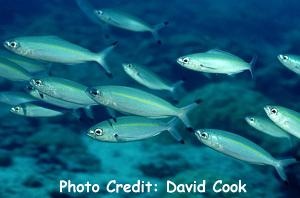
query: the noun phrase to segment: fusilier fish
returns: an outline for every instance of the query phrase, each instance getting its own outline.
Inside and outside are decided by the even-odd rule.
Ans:
[[[33,102],[23,103],[12,107],[10,111],[15,114],[27,117],[53,117],[62,115],[67,112],[66,111],[66,110],[59,108],[55,106],[51,106],[45,103],[38,101],[37,102]]]
[[[280,106],[271,106],[267,105],[269,106],[264,107],[264,109],[269,118],[278,126],[292,135],[298,138],[300,138],[300,113],[297,112],[293,110]]]
[[[294,158],[285,159],[281,160],[277,160],[266,151],[258,145],[247,139],[233,133],[227,132],[222,130],[212,129],[200,129],[195,132],[196,137],[203,143],[209,147],[224,154],[228,155],[232,157],[252,164],[263,165],[269,165],[274,167],[277,171],[280,177],[285,181],[287,181],[287,177],[284,171],[284,167],[293,164],[297,162]]]
[[[159,44],[162,42],[159,38],[158,31],[159,30],[169,24],[166,22],[159,24],[155,26],[152,26],[144,21],[136,17],[122,11],[114,9],[102,9],[100,10],[96,10],[94,11],[100,20],[106,23],[116,27],[132,31],[139,32],[151,32],[154,37]]]
[[[8,40],[4,42],[4,46],[9,50],[17,54],[34,59],[65,64],[77,64],[86,62],[90,61],[94,61],[98,63],[105,69],[106,73],[110,76],[112,75],[110,70],[105,61],[105,59],[109,52],[115,47],[116,43],[109,47],[98,53],[94,53],[89,50],[65,40],[59,37],[55,36],[29,36],[27,37],[20,37]]]
[[[8,60],[0,57],[0,77],[13,81],[27,81],[31,79],[32,77],[30,73],[15,63]]]
[[[77,109],[79,108],[86,107],[85,105],[73,103],[71,102],[50,96],[51,95],[44,94],[40,92],[32,86],[30,85],[28,86],[27,87],[27,92],[33,97],[39,100],[41,100],[47,103],[60,107],[68,109]]]
[[[3,103],[10,105],[15,105],[28,102],[36,101],[38,100],[34,98],[27,94],[22,92],[12,91],[7,91],[5,92],[0,92],[0,102]]]
[[[237,56],[224,51],[219,50],[215,49],[213,49],[203,53],[197,53],[183,56],[177,59],[177,63],[186,68],[193,70],[207,73],[222,74],[232,75],[248,70],[250,71],[252,76],[252,66],[255,64],[256,58],[255,56],[250,63],[248,63],[242,59]]]
[[[277,57],[281,63],[286,67],[297,74],[300,75],[300,57],[299,55],[285,54],[281,54]]]
[[[41,95],[42,99],[44,94],[45,95],[70,103],[73,103],[74,105],[83,106],[90,106],[98,104],[88,96],[85,91],[86,91],[87,87],[79,83],[69,80],[63,78],[53,77],[45,77],[43,78],[38,78],[32,79],[31,78],[30,83],[34,88],[38,90]]]
[[[175,116],[182,120],[186,127],[191,129],[192,127],[189,120],[187,116],[188,112],[196,107],[200,101],[197,101],[197,103],[194,103],[182,108],[179,108],[174,106],[168,102],[156,96],[141,90],[129,87],[121,86],[100,86],[87,89],[87,94],[94,100],[98,103],[116,110],[122,112],[128,113],[141,116],[157,118]]]
[[[0,57],[5,58],[12,62],[16,63],[18,65],[23,68],[30,73],[39,73],[44,72],[49,70],[50,66],[50,64],[42,63],[42,62],[31,59],[21,56],[11,53],[7,51],[0,51]]]
[[[270,120],[263,117],[253,116],[249,116],[245,118],[245,119],[248,124],[259,131],[260,131],[271,136],[278,138],[286,138],[290,141],[291,141],[290,137],[287,132],[282,129],[275,124]]]
[[[135,116],[122,116],[124,117],[119,117],[114,120],[112,119],[104,121],[93,126],[89,129],[87,135],[100,141],[109,142],[127,142],[141,140],[153,137],[160,134],[164,131],[168,131],[178,142],[183,142],[183,140],[179,133],[176,130],[174,125],[177,118],[173,118],[172,120],[167,123],[156,119],[150,119],[145,117]]]
[[[143,66],[137,64],[129,63],[127,64],[122,64],[124,71],[131,77],[136,81],[145,86],[151,89],[156,90],[165,90],[171,92],[171,93],[174,97],[178,94],[177,93],[178,88],[182,85],[183,81],[179,81],[174,84],[172,84],[168,83],[163,80],[156,74],[150,70],[149,70]]]

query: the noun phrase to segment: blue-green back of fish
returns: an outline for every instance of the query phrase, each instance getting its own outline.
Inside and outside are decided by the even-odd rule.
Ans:
[[[103,9],[101,10],[105,16],[104,17],[106,18],[105,22],[115,26],[133,31],[152,31],[152,30],[151,26],[144,21],[138,18],[123,11],[112,9]]]
[[[28,71],[28,72],[33,73],[37,73],[45,71],[49,69],[49,65],[48,65],[44,63],[27,58],[17,55],[4,51],[0,51],[0,57],[5,58],[17,64],[21,67]]]
[[[27,102],[35,101],[38,100],[34,98],[30,96],[30,95],[23,92],[9,91],[5,91],[7,92],[0,92],[0,102],[3,103],[10,105],[15,105]]]
[[[230,155],[238,159],[252,163],[259,164],[266,164],[273,165],[275,159],[266,151],[263,148],[249,140],[241,136],[231,133],[224,131],[218,130],[214,130],[214,135],[215,133],[218,138],[218,142],[220,146],[222,151],[226,154]]]
[[[67,41],[60,38],[56,36],[40,36],[36,37],[20,37],[16,39],[24,49],[30,50],[31,52],[26,54],[26,56],[37,59],[55,62],[60,62],[68,64],[77,63],[81,63],[86,61],[90,61],[95,59],[95,54],[84,48],[80,46]]]
[[[46,78],[41,78],[41,80],[44,86],[38,87],[40,86],[35,86],[35,88],[39,90],[41,92],[52,97],[79,105],[91,105],[96,104],[96,102],[86,95],[85,90],[86,92],[87,87],[81,84],[74,81],[68,80],[63,78],[51,77],[44,77]]]
[[[136,89],[128,87],[120,86],[104,86],[100,88],[106,91],[111,94],[112,101],[117,105],[113,106],[118,110],[126,112],[133,113],[137,115],[150,116],[162,116],[175,115],[179,114],[180,109],[179,109],[168,102],[158,97],[146,92]]]
[[[2,77],[12,81],[27,81],[31,79],[31,77],[30,73],[26,71],[26,70],[15,63],[8,60],[0,57],[0,77]]]

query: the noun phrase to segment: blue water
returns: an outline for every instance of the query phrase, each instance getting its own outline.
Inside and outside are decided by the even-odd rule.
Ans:
[[[73,0],[66,1],[54,0],[45,1],[39,0],[0,0],[0,37],[1,41],[20,36],[45,35],[56,35],[96,52],[100,51],[117,40],[120,44],[108,57],[108,63],[111,67],[114,78],[108,78],[96,63],[73,65],[52,64],[50,74],[79,82],[88,86],[101,85],[126,85],[150,92],[176,104],[168,94],[158,91],[153,91],[138,84],[126,75],[120,63],[131,61],[145,65],[168,81],[173,82],[183,79],[186,92],[180,99],[178,105],[187,104],[200,97],[203,101],[197,110],[190,115],[193,125],[200,128],[208,127],[222,129],[237,133],[257,143],[277,158],[291,156],[300,158],[299,140],[293,138],[294,145],[291,149],[284,140],[276,139],[260,133],[246,124],[243,117],[253,114],[265,115],[262,108],[267,104],[277,104],[300,112],[300,77],[283,66],[276,58],[279,53],[300,54],[300,17],[299,12],[300,2],[295,0],[286,1],[282,0],[267,1],[251,0],[247,1],[231,0],[210,1],[206,0],[141,1],[135,0],[89,1],[94,8],[115,8],[123,10],[154,25],[168,20],[169,25],[159,32],[163,45],[157,45],[150,33],[132,32],[103,24],[92,23]],[[166,133],[145,141],[121,144],[109,144],[90,139],[86,135],[86,130],[92,125],[110,117],[101,106],[93,108],[95,119],[91,120],[86,117],[75,119],[71,114],[55,118],[31,118],[21,117],[1,110],[0,133],[0,197],[128,197],[133,194],[110,194],[102,190],[100,194],[78,194],[59,193],[59,179],[69,179],[76,183],[89,181],[104,186],[111,179],[132,183],[139,179],[159,184],[158,192],[137,196],[154,197],[194,197],[198,194],[167,194],[164,187],[165,181],[171,179],[180,183],[190,183],[204,179],[213,182],[219,179],[229,182],[235,182],[241,179],[249,185],[248,194],[216,194],[208,191],[204,196],[215,197],[223,196],[260,197],[298,197],[300,184],[300,165],[289,166],[286,170],[289,180],[289,186],[282,182],[272,167],[252,165],[232,159],[207,148],[181,127],[180,133],[184,136],[186,144],[182,145],[177,143]],[[253,69],[254,78],[246,71],[233,77],[222,75],[213,75],[209,78],[201,73],[183,68],[175,60],[182,55],[206,51],[210,49],[221,49],[232,53],[250,62],[253,56],[259,57]],[[0,91],[23,91],[26,83],[15,83],[0,79]]]

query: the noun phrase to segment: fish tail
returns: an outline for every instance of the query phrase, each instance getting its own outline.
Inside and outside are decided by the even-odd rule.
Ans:
[[[250,67],[249,70],[251,74],[252,80],[254,77],[253,72],[253,68],[255,65],[257,60],[257,56],[255,55],[254,55],[250,63]]]
[[[184,141],[182,137],[176,128],[176,126],[178,122],[178,118],[174,117],[176,118],[171,119],[168,123],[168,128],[167,130],[176,140],[177,141],[183,144],[184,144]]]
[[[297,163],[297,160],[294,158],[289,158],[287,159],[279,160],[276,164],[275,166],[276,170],[283,181],[287,182],[287,178],[286,174],[284,170],[285,167],[293,164]]]
[[[159,31],[160,30],[168,25],[169,23],[170,22],[166,21],[165,22],[155,25],[151,32],[154,38],[158,44],[162,44],[162,42],[158,33]]]
[[[110,77],[112,77],[112,74],[109,67],[106,62],[106,60],[105,60],[109,53],[117,46],[118,42],[114,42],[111,46],[108,47],[101,51],[102,52],[97,53],[96,59],[95,61],[101,65],[105,71],[107,76]]]
[[[192,129],[193,131],[193,128],[187,115],[198,106],[201,102],[201,100],[199,99],[197,100],[193,103],[181,108],[181,112],[178,116],[182,121],[185,125],[187,129],[191,131]]]
[[[182,86],[184,82],[185,81],[181,80],[173,84],[170,91],[172,95],[175,100],[178,100],[180,94],[184,93],[184,88]]]

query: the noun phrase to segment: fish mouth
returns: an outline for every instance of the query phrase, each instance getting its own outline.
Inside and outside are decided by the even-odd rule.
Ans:
[[[93,130],[89,130],[86,134],[88,136],[94,139],[95,138],[95,134]]]
[[[264,107],[264,110],[268,115],[271,109],[271,106],[269,105],[268,105]]]
[[[11,109],[10,107],[10,112],[14,113],[16,111],[15,108],[16,107],[12,107]]]
[[[8,49],[9,49],[9,41],[4,41],[3,44],[4,47]]]
[[[280,60],[284,60],[283,59],[284,56],[281,54],[280,54],[276,57]]]
[[[35,84],[36,80],[35,79],[31,79],[29,82],[29,85],[26,87],[30,88],[29,87],[35,88],[36,86],[36,82]]]
[[[182,58],[177,58],[176,62],[181,65],[183,65],[183,61]]]

